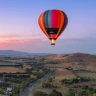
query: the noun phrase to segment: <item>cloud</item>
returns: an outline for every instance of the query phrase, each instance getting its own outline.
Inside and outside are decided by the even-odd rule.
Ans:
[[[0,34],[0,38],[5,38],[8,37],[6,38],[15,37],[20,37],[20,35],[16,34]]]
[[[0,42],[0,43],[11,44],[16,44],[23,43],[21,44],[25,43],[29,43],[32,42],[30,43],[39,42],[43,40],[41,39],[21,39],[23,40],[18,39],[16,40],[5,40]]]
[[[36,47],[39,48],[38,43],[39,45],[42,41],[42,39],[25,39],[23,40],[9,40],[1,41],[0,44],[0,49],[4,49],[4,50],[8,49],[19,50],[27,50],[27,52],[29,48],[31,51],[31,48],[36,49]]]
[[[46,37],[33,34],[28,34],[30,35],[26,34],[28,35],[24,34],[21,35],[17,34],[0,34],[0,42],[13,41],[23,41],[36,39],[40,39],[44,40],[45,39],[46,41]]]
[[[9,50],[7,49],[11,50],[9,49],[16,50],[30,52],[38,52],[36,53],[40,52],[44,52],[48,53],[46,52],[53,53],[57,53],[62,52],[60,53],[64,52],[62,53],[71,52],[76,52],[74,51],[79,52],[84,52],[82,51],[88,52],[90,49],[90,52],[94,51],[96,48],[94,45],[96,40],[96,38],[89,37],[83,38],[70,38],[66,37],[68,38],[58,38],[58,40],[56,42],[56,46],[52,46],[51,47],[50,42],[47,38],[43,40],[42,38],[26,39],[24,39],[20,40],[22,39],[10,40],[5,40],[1,42],[0,40],[0,49],[7,50],[5,49]]]
[[[4,40],[5,39],[1,40],[0,41],[0,49],[6,50],[7,49],[17,50],[31,52],[60,52],[58,51],[62,52],[60,51],[64,52],[62,51],[65,50],[63,51],[68,50],[71,52],[70,50],[74,50],[73,49],[78,51],[79,49],[81,50],[80,48],[83,47],[86,49],[86,45],[87,47],[89,46],[91,45],[89,44],[94,45],[94,41],[96,41],[96,38],[90,37],[68,37],[64,38],[62,37],[58,38],[56,42],[56,46],[51,46],[50,44],[50,40],[49,42],[48,38],[40,36],[39,35],[36,39],[35,37],[31,38],[19,38],[21,37],[17,35],[13,35],[15,37],[19,37],[14,39],[13,38],[9,38],[8,40],[8,38]],[[6,35],[5,37],[7,36],[11,37],[12,35],[8,36],[10,35]],[[83,50],[85,49],[81,49]]]
[[[45,36],[46,37],[34,35],[31,36],[27,35],[28,36],[22,35],[23,36],[16,34],[8,34],[6,35],[0,35],[0,43],[11,44],[15,44],[13,43],[17,44],[22,43],[23,44],[34,43],[38,43],[49,42],[49,39]],[[92,37],[59,37],[57,40],[57,42],[61,42],[65,41],[70,42],[76,42],[90,40],[96,40],[95,36],[94,38]]]
[[[90,40],[96,40],[96,38],[94,37],[67,37],[63,38],[59,38],[57,39],[59,43],[60,40],[60,42],[65,41],[72,42],[70,41],[74,42],[78,42]]]

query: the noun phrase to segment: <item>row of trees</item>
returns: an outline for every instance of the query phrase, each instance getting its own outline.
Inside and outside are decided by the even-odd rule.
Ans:
[[[42,88],[58,88],[58,86],[55,86],[49,83],[42,83]]]
[[[63,96],[62,93],[54,89],[50,94],[45,93],[47,92],[36,91],[34,92],[34,96]]]
[[[77,78],[69,79],[65,79],[61,80],[61,83],[64,84],[71,84],[83,82],[94,81],[96,79],[84,77],[79,77]]]
[[[0,87],[9,87],[11,85],[9,83],[5,82],[1,82],[0,85]]]

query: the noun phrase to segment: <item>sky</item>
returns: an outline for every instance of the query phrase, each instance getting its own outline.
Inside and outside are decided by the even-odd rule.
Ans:
[[[35,53],[69,53],[80,52],[85,53],[96,54],[96,0],[0,0],[0,50],[12,50],[28,52]],[[54,46],[50,45],[50,41],[49,40],[43,33],[38,24],[38,19],[41,13],[46,10],[50,10],[48,9],[58,9],[63,11],[67,14],[68,18],[68,24],[66,28],[56,41],[56,45]]]

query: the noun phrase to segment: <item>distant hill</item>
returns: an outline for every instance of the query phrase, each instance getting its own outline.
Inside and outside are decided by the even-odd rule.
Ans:
[[[78,53],[64,54],[56,54],[42,53],[31,53],[18,51],[10,50],[0,50],[0,56],[40,56],[36,58],[35,57],[36,62],[37,62],[44,65],[44,66],[51,67],[68,67],[70,66],[74,68],[84,69],[96,71],[96,55],[84,53]]]
[[[84,62],[96,62],[96,55],[84,53],[73,53],[69,54],[63,54],[59,55],[61,54],[57,55],[59,54],[55,55],[56,54],[48,55],[46,58],[46,59],[55,60],[63,61],[61,60],[68,62],[81,62],[79,61]]]
[[[5,56],[10,55],[15,55],[19,56],[17,55],[22,56],[27,56],[25,55],[30,56],[44,56],[49,54],[45,53],[31,53],[19,51],[9,50],[0,50],[0,55],[5,55],[3,56],[7,55]]]
[[[68,54],[64,55],[66,54],[59,55],[61,54],[57,55],[49,55],[45,57],[45,62],[48,62],[44,64],[46,65],[44,66],[57,67],[69,67],[70,66],[76,68],[84,68],[90,70],[95,70],[96,72],[96,55],[89,54],[83,53],[70,53],[72,54]]]

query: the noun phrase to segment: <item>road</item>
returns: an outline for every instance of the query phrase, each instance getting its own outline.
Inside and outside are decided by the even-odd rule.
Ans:
[[[49,72],[45,75],[36,81],[32,83],[29,84],[25,89],[22,94],[22,96],[28,96],[29,91],[31,90],[32,91],[34,86],[39,84],[41,81],[42,80],[44,80],[48,78],[52,75],[52,72],[51,71]],[[32,96],[32,95],[31,94],[31,96]]]

